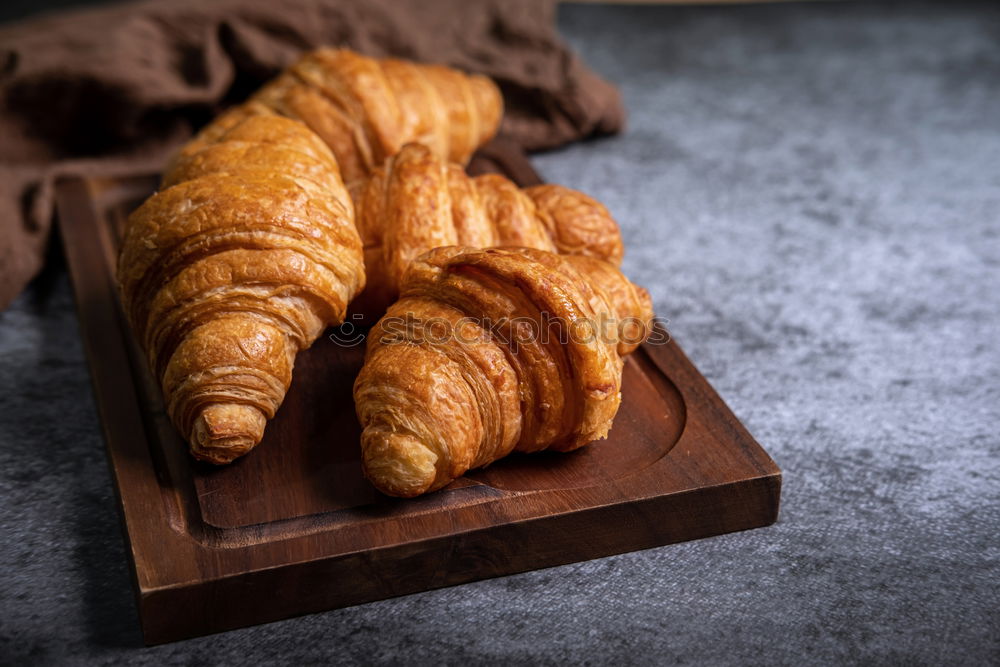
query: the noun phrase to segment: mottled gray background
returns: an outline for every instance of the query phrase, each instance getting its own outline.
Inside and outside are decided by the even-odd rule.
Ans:
[[[621,86],[632,118],[626,134],[536,157],[546,178],[585,190],[605,201],[622,223],[627,243],[626,271],[653,291],[657,308],[687,352],[786,472],[781,518],[773,527],[426,593],[150,649],[142,649],[111,487],[65,270],[55,266],[0,317],[0,655],[21,662],[240,664],[246,661],[515,662],[762,664],[811,662],[984,663],[1000,661],[1000,464],[1000,350],[1000,6],[947,4],[839,5],[825,4],[705,8],[561,8],[559,26],[590,64]]]

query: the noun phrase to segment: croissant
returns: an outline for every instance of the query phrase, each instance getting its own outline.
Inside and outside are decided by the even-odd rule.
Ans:
[[[273,115],[246,116],[178,157],[163,178],[162,188],[129,217],[119,259],[118,274],[124,310],[162,388],[168,413],[197,458],[221,465],[247,452],[261,440],[266,421],[277,411],[289,386],[296,351],[308,347],[328,325],[342,322],[349,301],[364,287],[363,249],[353,221],[353,208],[332,152],[313,132],[297,121]]]
[[[434,247],[454,245],[473,247],[512,246],[530,247],[553,252],[594,256],[619,266],[623,252],[619,228],[605,207],[585,194],[557,185],[542,185],[521,189],[502,175],[488,174],[470,178],[459,164],[447,162],[420,144],[408,144],[374,171],[368,180],[350,186],[356,209],[356,221],[365,249],[367,287],[350,309],[375,319],[396,299],[403,274],[413,259]]]
[[[417,64],[397,59],[372,59],[345,49],[324,48],[309,52],[260,90],[247,102],[222,115],[203,130],[183,152],[182,156],[199,151],[204,143],[213,143],[219,135],[249,116],[278,114],[302,121],[328,145],[335,155],[345,181],[349,183],[363,177],[408,142],[421,142],[441,157],[464,165],[476,149],[494,135],[500,123],[503,107],[499,89],[490,79],[479,75],[468,75],[440,65]]]
[[[612,264],[586,256],[562,256],[526,247],[481,249],[449,247],[432,250],[413,262],[403,280],[401,297],[371,331],[364,365],[354,385],[355,408],[363,430],[361,442],[365,476],[383,493],[407,498],[440,488],[471,469],[486,465],[512,452],[569,451],[607,435],[619,405],[623,355],[632,351],[651,330],[652,307],[647,291],[630,283]]]

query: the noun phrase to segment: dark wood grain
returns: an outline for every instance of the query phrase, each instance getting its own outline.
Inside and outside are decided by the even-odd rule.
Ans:
[[[258,449],[230,466],[218,468],[194,462],[167,418],[158,389],[124,322],[112,272],[124,216],[156,186],[154,177],[109,181],[65,181],[57,189],[58,210],[85,343],[127,539],[143,631],[148,644],[169,641],[423,590],[771,524],[778,514],[781,473],[675,344],[645,345],[626,361],[622,406],[609,438],[567,455],[514,456],[471,474],[439,492],[410,501],[383,497],[362,479],[351,387],[362,360],[362,346],[345,346],[326,336],[297,358],[292,388]],[[501,169],[526,184],[538,180],[528,162],[501,144],[479,155],[470,170]]]

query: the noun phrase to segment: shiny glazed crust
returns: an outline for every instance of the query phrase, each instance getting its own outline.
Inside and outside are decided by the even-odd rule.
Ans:
[[[471,247],[515,246],[528,247],[554,252],[592,256],[619,266],[623,252],[619,228],[605,207],[585,194],[557,185],[542,185],[521,189],[505,177],[494,173],[470,178],[460,165],[443,160],[431,150],[419,144],[408,144],[373,172],[367,180],[352,185],[358,227],[365,249],[367,288],[350,308],[375,321],[398,296],[400,280],[414,258],[433,248],[451,245]]]
[[[633,350],[638,341],[619,341],[615,325],[598,332],[601,322],[637,318],[647,335],[653,313],[648,293],[628,281],[612,264],[587,256],[563,256],[535,249],[442,247],[416,258],[402,280],[402,295],[370,333],[365,364],[354,386],[355,407],[363,428],[362,443],[364,474],[384,493],[407,498],[440,488],[471,469],[489,464],[513,451],[571,450],[607,435],[620,402],[622,355]]]
[[[408,142],[421,142],[443,159],[465,164],[475,150],[495,134],[503,113],[502,97],[496,85],[488,77],[467,74],[439,65],[418,64],[400,60],[369,58],[349,50],[326,48],[309,52],[265,86],[246,103],[231,110],[204,129],[183,152],[198,152],[203,142],[212,143],[219,133],[248,116],[277,114],[301,121],[320,137],[336,155],[344,181],[349,183],[362,178]]]
[[[362,246],[353,221],[353,208],[331,151],[303,123],[274,115],[229,116],[223,128],[178,155],[165,175],[161,189],[129,217],[117,268],[124,309],[162,387],[168,413],[197,458],[221,465],[246,453],[260,441],[266,421],[277,412],[289,385],[296,352],[309,346],[327,326],[343,321],[347,304],[365,285]]]

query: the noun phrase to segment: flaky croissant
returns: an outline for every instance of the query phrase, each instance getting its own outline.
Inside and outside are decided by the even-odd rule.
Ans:
[[[489,79],[479,75],[470,75],[439,65],[418,64],[402,60],[369,58],[346,49],[325,48],[309,52],[260,90],[247,102],[222,115],[205,128],[185,150],[185,154],[199,151],[203,143],[213,143],[219,134],[249,116],[277,114],[300,120],[325,141],[337,158],[344,180],[349,183],[363,177],[408,142],[420,142],[442,157],[464,165],[476,149],[495,134],[504,110],[498,87]]]
[[[432,248],[453,245],[472,247],[514,246],[529,247],[553,252],[594,256],[619,266],[623,252],[619,228],[605,207],[585,194],[557,185],[542,185],[521,189],[499,173],[469,177],[460,165],[447,162],[421,144],[408,144],[374,171],[368,180],[350,185],[356,208],[356,221],[365,249],[367,288],[350,308],[375,320],[398,297],[400,280],[413,259]]]
[[[124,309],[162,387],[168,413],[198,459],[224,464],[246,453],[261,440],[266,421],[275,414],[289,386],[295,354],[312,343],[328,325],[342,322],[348,303],[364,284],[362,247],[353,220],[352,206],[330,149],[300,122],[274,115],[248,116],[178,157],[163,178],[163,188],[129,217],[119,260],[118,273]]]
[[[647,291],[632,284],[612,264],[587,256],[562,256],[533,249],[436,248],[413,262],[403,281],[402,296],[371,331],[364,366],[354,385],[355,408],[363,429],[361,442],[365,474],[381,492],[407,498],[440,488],[472,468],[484,466],[514,451],[533,452],[545,449],[569,451],[607,435],[619,405],[623,355],[631,352],[651,330],[652,307]]]

